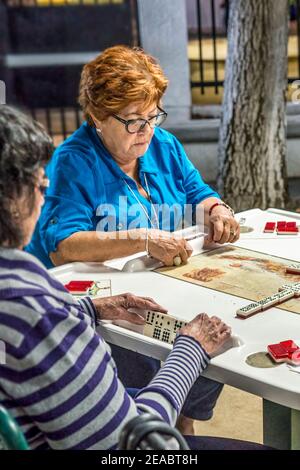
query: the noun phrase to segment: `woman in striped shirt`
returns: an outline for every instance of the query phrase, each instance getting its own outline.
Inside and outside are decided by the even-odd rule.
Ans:
[[[139,391],[133,400],[118,379],[117,371],[108,346],[95,330],[97,319],[124,319],[137,323],[143,322],[143,318],[127,311],[131,307],[166,311],[151,299],[137,297],[131,294],[92,300],[88,296],[77,302],[59,282],[52,277],[37,259],[22,250],[30,240],[44,200],[43,194],[47,185],[43,169],[52,152],[51,141],[42,128],[23,114],[6,106],[0,106],[0,339],[6,350],[5,363],[0,365],[0,403],[8,409],[22,428],[32,449],[112,449],[117,447],[120,431],[130,419],[142,413],[149,412],[157,415],[173,426],[190,389],[203,370],[207,367],[211,354],[215,354],[231,335],[230,329],[220,319],[202,314],[182,328],[171,352],[164,365],[147,387]],[[193,447],[201,448],[204,441],[193,439]]]

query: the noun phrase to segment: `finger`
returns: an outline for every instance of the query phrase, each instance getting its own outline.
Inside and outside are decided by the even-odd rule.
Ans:
[[[215,248],[216,244],[211,240],[208,239],[208,236],[206,236],[204,237],[204,241],[203,248],[205,249],[209,249],[213,247]]]
[[[117,317],[113,320],[122,320],[127,321],[134,324],[141,325],[145,324],[145,318],[138,314],[137,313],[128,311],[124,308],[120,307],[119,309],[118,307]]]
[[[203,321],[208,319],[209,318],[207,314],[203,312],[204,313],[200,313],[191,321],[194,322],[199,322],[199,320],[202,320]]]
[[[225,334],[226,335],[231,336],[232,331],[231,328],[224,324],[224,326],[220,329],[219,334],[220,336],[221,334],[221,336]]]
[[[235,238],[236,234],[233,228],[231,227],[230,226],[230,231],[229,236],[228,243],[233,243],[233,242]]]
[[[173,257],[167,256],[169,257],[165,257],[162,261],[163,262],[165,266],[169,267],[174,266],[174,257],[172,256]]]
[[[219,317],[213,316],[212,318],[211,316],[211,320],[215,325],[219,325],[223,322],[222,321]]]
[[[181,247],[179,253],[180,258],[181,256],[182,263],[187,263],[188,258],[188,254],[184,247]]]
[[[213,241],[215,242],[222,243],[221,240],[223,235],[224,229],[224,224],[222,220],[219,219],[213,222]]]
[[[209,229],[208,234],[206,238],[206,242],[208,243],[212,243],[214,240],[214,225],[211,221],[209,224]]]
[[[218,324],[218,328],[221,330],[223,330],[227,328],[230,328],[223,320],[217,317],[214,317],[218,320],[215,320],[216,324]]]
[[[236,236],[239,232],[239,225],[233,218],[233,222],[231,223],[230,232],[230,236],[229,243],[234,243],[235,240],[236,242]]]
[[[238,227],[238,229],[236,233],[235,241],[239,240],[240,236],[240,227]]]
[[[230,233],[231,227],[229,222],[225,221],[224,223],[223,221],[223,232],[221,237],[219,241],[220,245],[221,244],[227,243],[230,239],[231,235]]]
[[[168,311],[167,309],[159,304],[153,299],[149,297],[146,297],[142,296],[141,299],[145,300],[145,302],[147,302],[155,307],[156,308],[152,308],[152,310],[158,311],[163,313],[167,313]]]
[[[186,241],[185,244],[185,248],[187,252],[188,256],[188,258],[192,255],[193,251],[193,249],[191,245]]]
[[[235,243],[240,237],[240,225],[238,224],[236,232],[236,234],[232,243]]]
[[[215,316],[213,316],[212,315],[211,320],[216,320],[219,321],[217,322],[222,321],[219,317]]]
[[[164,313],[168,311],[163,307],[151,299],[151,300],[147,299],[147,298],[130,295],[127,302],[126,308],[139,308],[145,310],[153,310],[158,311]]]

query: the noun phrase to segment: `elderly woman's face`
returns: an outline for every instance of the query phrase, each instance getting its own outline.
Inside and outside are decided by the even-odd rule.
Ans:
[[[130,164],[143,155],[147,150],[150,144],[154,131],[147,123],[144,128],[135,134],[130,134],[126,129],[125,124],[121,122],[114,117],[111,116],[102,121],[96,121],[97,128],[101,130],[101,137],[105,145],[119,165],[123,165]],[[131,104],[118,113],[117,116],[127,121],[140,118],[145,119],[149,119],[159,113],[159,111],[156,104],[151,105],[148,109],[144,109],[140,102],[139,103]]]

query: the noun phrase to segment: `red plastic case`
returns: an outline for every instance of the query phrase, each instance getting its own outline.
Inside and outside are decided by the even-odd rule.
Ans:
[[[300,365],[300,349],[298,345],[292,340],[287,340],[276,344],[268,345],[268,352],[272,358],[275,362],[280,363],[286,362],[295,365]]]

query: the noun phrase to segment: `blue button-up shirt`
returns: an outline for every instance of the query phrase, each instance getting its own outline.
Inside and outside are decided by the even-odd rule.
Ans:
[[[159,228],[172,231],[177,228],[184,215],[186,205],[195,206],[208,197],[219,197],[217,193],[204,183],[198,171],[188,159],[182,146],[172,134],[160,128],[156,128],[147,152],[139,160],[139,178],[145,189],[148,183],[151,201],[144,198],[139,192],[135,181],[121,170],[101,141],[95,129],[84,123],[79,129],[57,148],[46,170],[47,175],[50,181],[41,215],[32,239],[26,250],[38,257],[48,268],[53,266],[48,253],[55,251],[59,242],[76,232],[100,230],[125,230],[147,226],[154,227],[158,218]]]

